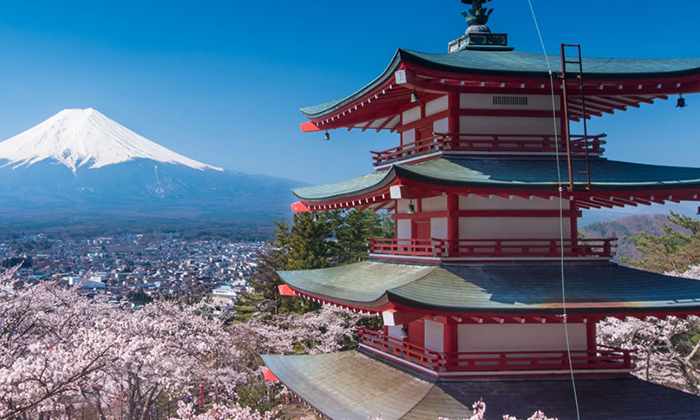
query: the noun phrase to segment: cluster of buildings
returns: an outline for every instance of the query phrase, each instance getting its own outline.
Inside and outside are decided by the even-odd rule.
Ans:
[[[248,287],[248,280],[255,269],[258,253],[265,251],[269,245],[264,242],[232,242],[225,240],[184,240],[173,234],[152,234],[148,235],[124,234],[115,236],[84,239],[51,239],[41,234],[37,234],[0,241],[0,262],[7,266],[13,266],[22,261],[26,262],[14,275],[22,283],[31,283],[50,279],[57,280],[70,287],[75,287],[85,294],[105,294],[114,302],[129,301],[136,304],[151,299],[181,295],[209,296],[216,305],[228,305],[233,303],[237,295]]]

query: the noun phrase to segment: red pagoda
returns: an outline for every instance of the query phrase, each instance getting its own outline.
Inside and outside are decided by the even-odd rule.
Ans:
[[[700,59],[616,59],[582,58],[578,45],[564,45],[559,57],[516,51],[507,45],[507,35],[492,33],[485,24],[491,12],[479,0],[464,0],[473,7],[465,14],[469,28],[464,36],[449,44],[447,54],[431,54],[399,49],[386,70],[371,83],[346,98],[302,109],[309,122],[302,124],[304,132],[335,129],[388,130],[399,134],[399,146],[371,154],[376,170],[366,176],[333,184],[296,189],[295,212],[358,208],[390,211],[396,224],[394,239],[369,239],[370,261],[319,270],[279,272],[289,293],[327,304],[382,316],[384,328],[360,330],[360,350],[315,356],[263,356],[268,367],[290,390],[324,416],[333,419],[362,419],[382,413],[384,419],[464,418],[474,401],[484,398],[491,413],[527,416],[538,408],[562,420],[577,418],[571,378],[573,374],[582,419],[652,419],[663,413],[677,419],[700,419],[700,398],[630,376],[634,356],[627,350],[603,347],[596,342],[596,324],[606,317],[655,317],[700,315],[700,281],[639,271],[612,263],[615,238],[578,239],[577,222],[583,210],[696,200],[700,194],[700,169],[617,162],[604,158],[605,134],[589,134],[585,121],[677,95],[700,92]]]

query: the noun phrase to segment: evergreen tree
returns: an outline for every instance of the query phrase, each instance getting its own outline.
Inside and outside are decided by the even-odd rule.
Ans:
[[[393,223],[389,215],[376,213],[370,210],[361,211],[355,210],[345,211],[333,210],[319,213],[295,213],[292,227],[284,219],[276,223],[275,238],[271,243],[273,248],[259,256],[258,266],[250,281],[255,292],[242,294],[236,304],[234,317],[235,321],[244,322],[259,313],[302,313],[320,308],[318,304],[293,297],[280,296],[278,288],[283,283],[277,272],[287,270],[307,270],[351,263],[369,257],[366,239],[373,237],[393,237],[394,230]]]
[[[355,209],[343,213],[335,227],[336,248],[334,257],[337,265],[341,265],[355,262],[369,257],[367,242],[367,238],[392,238],[394,234],[393,222],[389,215],[376,213],[370,210],[359,211]]]
[[[645,257],[638,261],[632,261],[624,258],[622,262],[650,271],[662,273],[673,271],[680,273],[685,272],[689,267],[700,263],[700,221],[687,216],[677,214],[671,211],[669,221],[678,226],[689,230],[690,234],[681,233],[673,230],[671,226],[664,224],[664,235],[653,235],[646,233],[639,233],[629,238],[638,250],[645,254]]]
[[[332,248],[329,243],[329,233],[335,229],[329,224],[333,219],[325,215],[319,216],[309,212],[294,214],[294,223],[291,229],[291,234],[289,240],[287,270],[304,270],[328,267]]]

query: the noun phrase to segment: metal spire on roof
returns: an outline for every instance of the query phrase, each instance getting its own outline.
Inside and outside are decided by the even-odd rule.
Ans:
[[[469,27],[475,26],[479,26],[483,27],[487,29],[486,31],[480,30],[478,32],[490,32],[486,26],[485,26],[488,21],[490,15],[494,10],[483,7],[483,3],[489,2],[491,0],[460,0],[465,4],[471,4],[472,8],[467,12],[462,12],[463,17],[464,16]]]
[[[486,25],[493,10],[482,5],[492,0],[461,0],[462,3],[472,5],[472,8],[462,13],[468,25],[465,35],[449,43],[448,48],[448,52],[457,52],[466,49],[500,50],[509,51],[514,48],[507,46],[507,34],[503,33],[496,34],[492,34],[490,28]]]

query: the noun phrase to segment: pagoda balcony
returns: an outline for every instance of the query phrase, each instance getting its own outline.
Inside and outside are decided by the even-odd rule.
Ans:
[[[452,261],[519,260],[548,260],[562,258],[580,260],[583,259],[608,260],[614,256],[615,242],[618,238],[598,239],[530,239],[472,239],[452,241],[432,238],[434,239],[368,239],[369,251],[371,257],[378,259],[407,259],[430,262]]]
[[[633,351],[599,345],[595,351],[581,350],[571,351],[570,355],[565,351],[516,351],[494,352],[439,352],[415,345],[401,339],[390,337],[381,329],[358,328],[358,334],[360,347],[375,354],[418,369],[437,376],[510,376],[568,373],[572,367],[578,374],[627,373],[632,369]]]
[[[485,155],[492,156],[496,155],[505,156],[555,156],[557,152],[561,155],[566,155],[566,143],[560,135],[555,142],[555,136],[547,135],[478,134],[462,134],[457,136],[435,133],[432,137],[378,152],[372,150],[374,167],[385,167],[393,163],[418,161],[441,155],[481,156]],[[590,156],[601,156],[605,150],[601,146],[607,143],[602,139],[607,134],[602,134],[594,136],[586,136],[580,135],[572,136],[571,143],[571,151],[574,156],[582,156],[586,153]]]

